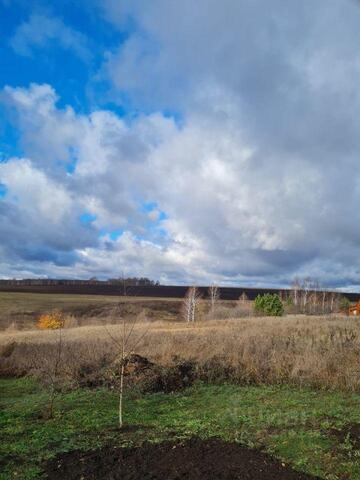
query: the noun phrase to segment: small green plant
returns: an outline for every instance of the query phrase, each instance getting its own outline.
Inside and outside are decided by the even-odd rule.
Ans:
[[[349,299],[345,297],[341,297],[339,305],[340,311],[348,312],[349,308],[351,305],[351,303]]]
[[[257,314],[262,314],[268,316],[282,316],[284,312],[284,307],[278,295],[274,294],[267,293],[265,294],[257,296],[254,303],[254,309]]]

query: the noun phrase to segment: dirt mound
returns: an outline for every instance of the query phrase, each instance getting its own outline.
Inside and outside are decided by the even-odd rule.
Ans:
[[[153,363],[143,356],[136,354],[131,354],[125,361],[125,384],[128,389],[133,390],[139,393],[155,393],[159,392],[166,393],[171,393],[176,391],[180,391],[192,385],[195,379],[196,364],[190,361],[175,359],[173,364],[165,366]],[[120,372],[121,360],[117,359],[110,367],[106,369],[100,377],[98,382],[92,381],[81,384],[87,386],[97,386],[102,385],[118,387],[120,379],[119,372]]]
[[[125,363],[125,375],[129,375],[133,374],[138,375],[148,369],[154,366],[152,365],[155,365],[146,358],[140,355],[136,354],[131,354],[126,358]]]
[[[180,443],[167,442],[160,444],[145,444],[141,447],[127,449],[111,447],[91,452],[74,452],[65,454],[53,460],[47,464],[45,470],[49,478],[54,480],[61,479],[73,480],[82,478],[88,480],[155,480],[159,479],[176,480],[184,479],[191,480],[233,480],[237,479],[246,480],[308,480],[316,478],[295,471],[260,451],[249,449],[234,443],[226,443],[218,439],[211,439],[206,441],[196,438]]]
[[[179,361],[176,364],[168,366],[163,366],[151,363],[151,362],[132,371],[125,377],[126,385],[131,389],[133,388],[139,392],[144,393],[158,393],[156,392],[170,393],[183,390],[185,388],[191,386],[195,378],[195,369],[196,365],[190,361]]]
[[[331,429],[330,432],[331,435],[336,437],[342,442],[350,441],[351,444],[355,449],[360,450],[360,423],[355,423],[347,425],[339,430],[335,429]]]

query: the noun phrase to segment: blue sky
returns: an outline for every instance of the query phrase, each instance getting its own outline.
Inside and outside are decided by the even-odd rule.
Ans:
[[[123,31],[114,28],[104,20],[96,8],[86,7],[92,2],[39,2],[35,1],[31,2],[6,2],[0,3],[0,15],[2,38],[0,53],[2,61],[2,67],[0,71],[0,82],[2,86],[10,84],[27,87],[31,83],[48,83],[60,94],[59,106],[70,104],[78,112],[88,112],[102,104],[106,104],[106,91],[103,99],[101,93],[102,87],[100,79],[97,87],[93,81],[103,61],[105,52],[122,43],[129,36],[125,26]],[[59,37],[59,32],[43,32],[42,40],[37,38],[35,32],[42,22],[59,23],[59,29],[66,29],[74,35],[74,42],[79,41],[78,35],[82,41],[83,54],[72,45],[67,45]],[[28,36],[21,29],[28,25]],[[31,39],[32,31],[33,24],[35,40]]]
[[[357,3],[346,0],[289,2],[285,0],[206,0],[177,2],[166,0],[132,0],[48,1],[0,0],[0,278],[44,277],[107,278],[125,274],[151,277],[165,283],[227,284],[257,286],[288,286],[294,277],[313,277],[325,286],[352,289],[360,287],[360,223],[356,218],[360,197],[360,97],[358,90],[360,71],[360,9]]]

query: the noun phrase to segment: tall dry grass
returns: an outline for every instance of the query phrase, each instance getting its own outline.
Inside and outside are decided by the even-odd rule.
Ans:
[[[143,322],[135,327],[135,335],[141,335],[145,328],[149,330],[137,347],[136,353],[144,356],[156,363],[166,366],[174,362],[174,356],[196,362],[197,377],[209,381],[226,380],[241,383],[284,383],[330,389],[340,389],[360,392],[360,321],[350,317],[319,317],[298,315],[279,318],[246,318],[206,321],[196,324],[156,322]],[[95,378],[112,365],[115,359],[116,353],[109,334],[120,337],[120,328],[116,324],[105,327],[83,327],[66,329],[63,334],[64,348],[64,372],[77,381],[88,374]],[[56,344],[56,335],[47,331],[31,331],[27,332],[7,332],[0,335],[0,374],[23,374],[29,371],[35,357],[51,356]]]

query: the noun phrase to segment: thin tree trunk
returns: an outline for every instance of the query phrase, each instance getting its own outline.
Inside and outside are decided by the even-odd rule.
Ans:
[[[49,404],[49,417],[51,420],[54,416],[54,408],[55,392],[55,388],[53,384],[51,391],[50,401]]]
[[[126,338],[126,322],[124,317],[123,320],[123,332],[122,336],[121,353],[121,363],[120,382],[119,403],[119,428],[122,428],[123,422],[122,414],[123,394],[124,373],[125,367],[125,347],[127,339]]]
[[[120,377],[120,383],[119,402],[119,428],[121,429],[123,425],[122,405],[123,403],[123,388],[124,372],[125,366],[124,362],[125,360],[123,357],[122,361]]]
[[[56,384],[59,372],[60,364],[61,364],[62,350],[62,326],[60,326],[57,346],[57,356],[55,362],[54,370],[54,374],[52,380],[50,400],[49,409],[49,414],[50,418],[53,418],[54,414],[54,406],[56,393]]]

